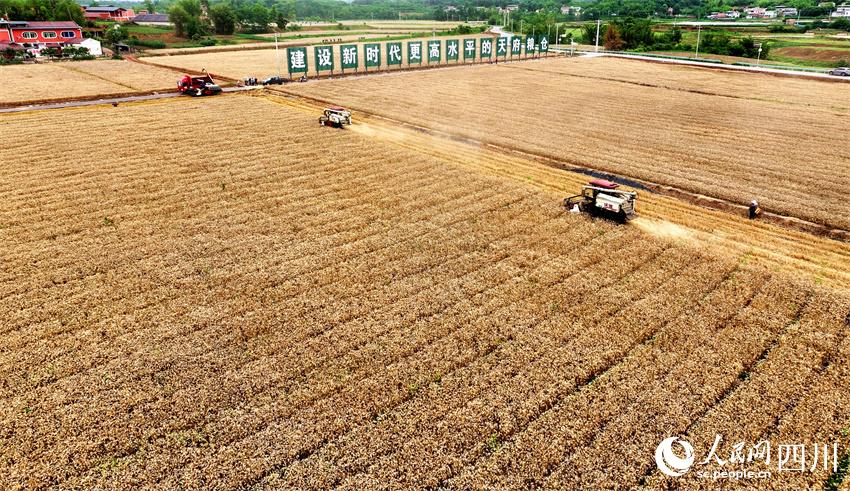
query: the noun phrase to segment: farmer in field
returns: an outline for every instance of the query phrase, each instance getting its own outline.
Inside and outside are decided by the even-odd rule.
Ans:
[[[752,219],[756,218],[757,216],[761,214],[762,210],[760,209],[756,200],[752,200],[749,209],[749,218]]]

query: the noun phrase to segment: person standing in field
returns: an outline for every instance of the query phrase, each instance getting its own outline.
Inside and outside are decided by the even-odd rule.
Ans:
[[[749,218],[752,219],[756,218],[760,213],[761,215],[762,210],[760,209],[756,200],[752,200],[749,209]]]

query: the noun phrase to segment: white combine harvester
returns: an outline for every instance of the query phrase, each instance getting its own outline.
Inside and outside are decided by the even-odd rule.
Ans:
[[[619,184],[600,179],[590,181],[588,185],[582,186],[582,194],[564,199],[565,206],[571,211],[588,213],[592,216],[610,219],[622,224],[637,217],[634,207],[638,192],[631,192],[618,190]]]
[[[337,128],[341,128],[345,125],[351,125],[351,112],[343,108],[334,106],[324,110],[323,116],[318,117],[320,125],[329,126]]]

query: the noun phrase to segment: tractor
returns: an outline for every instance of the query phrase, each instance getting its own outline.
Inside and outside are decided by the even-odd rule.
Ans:
[[[619,184],[601,179],[596,179],[589,182],[588,185],[582,186],[582,194],[565,198],[564,205],[571,211],[589,213],[591,216],[605,218],[621,223],[637,218],[634,208],[637,192],[633,192],[618,190]]]
[[[180,92],[196,97],[207,95],[213,95],[222,92],[221,87],[215,83],[210,74],[204,69],[202,70],[207,74],[204,76],[184,76],[178,83],[178,88]]]
[[[318,118],[320,125],[333,127],[337,128],[341,128],[345,125],[351,125],[351,112],[341,107],[335,106],[325,109],[323,115]]]

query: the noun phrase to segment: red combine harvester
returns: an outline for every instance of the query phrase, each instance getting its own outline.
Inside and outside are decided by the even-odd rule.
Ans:
[[[178,83],[178,88],[180,92],[196,97],[207,95],[213,95],[222,92],[221,87],[216,84],[209,73],[204,68],[201,70],[207,74],[204,76],[184,76]]]
[[[571,211],[590,213],[591,216],[611,219],[620,223],[637,218],[634,207],[638,192],[618,191],[619,184],[601,179],[591,180],[588,185],[582,186],[582,194],[566,198],[563,203]]]

